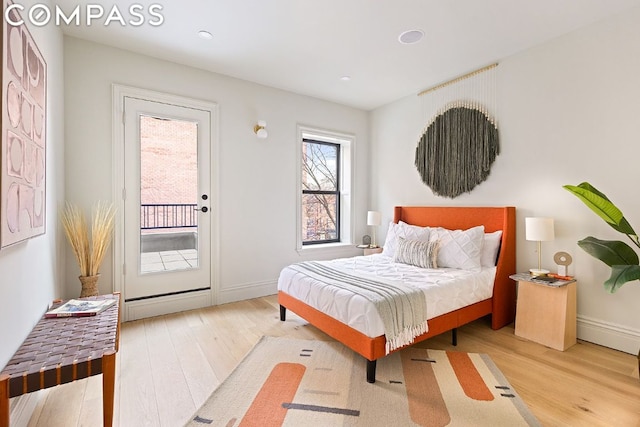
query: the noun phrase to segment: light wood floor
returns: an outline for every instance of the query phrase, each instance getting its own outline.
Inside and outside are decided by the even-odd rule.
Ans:
[[[276,297],[272,296],[138,321],[123,324],[118,358],[115,411],[116,426],[182,426],[215,388],[232,370],[262,335],[294,337],[304,339],[331,340],[326,336],[289,311],[287,322],[280,322]],[[452,349],[489,354],[532,411],[544,426],[640,426],[640,384],[637,357],[581,341],[563,353],[516,337],[511,326],[493,332],[484,318],[458,330],[458,347],[451,347],[449,333],[418,344],[421,348]],[[44,391],[44,396],[29,422],[30,427],[81,426],[101,426],[101,375]]]

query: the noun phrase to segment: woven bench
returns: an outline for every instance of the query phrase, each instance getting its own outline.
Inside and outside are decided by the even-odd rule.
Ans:
[[[119,343],[119,319],[120,293],[113,294],[87,298],[88,299],[99,299],[114,298],[118,302],[99,314],[87,317],[43,318],[39,321],[0,374],[0,427],[10,427],[9,399],[17,396],[96,375],[103,374],[102,384],[103,388],[103,426],[112,426],[114,405],[116,355]]]

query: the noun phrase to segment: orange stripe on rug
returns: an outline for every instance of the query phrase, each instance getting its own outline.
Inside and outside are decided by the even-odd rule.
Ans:
[[[475,400],[490,401],[495,398],[489,389],[467,353],[459,352],[451,352],[447,351],[446,354],[462,388],[467,396]]]
[[[282,425],[287,412],[287,409],[282,406],[282,402],[292,402],[306,369],[304,365],[292,363],[279,363],[272,370],[269,376],[265,381],[239,425],[241,427],[249,427],[253,426],[268,427],[278,427]]]
[[[447,407],[441,392],[434,372],[432,366],[432,361],[424,359],[425,351],[418,353],[413,349],[408,349],[400,352],[400,354],[411,420],[420,426],[425,427],[440,427],[448,425],[451,420]],[[416,358],[416,354],[423,358]]]

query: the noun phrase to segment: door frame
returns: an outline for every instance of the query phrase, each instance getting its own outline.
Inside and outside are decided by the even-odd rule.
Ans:
[[[124,301],[122,314],[124,321],[213,305],[217,303],[219,288],[219,166],[219,144],[218,105],[212,102],[112,83],[112,136],[113,158],[113,198],[116,215],[112,248],[113,258],[113,292],[120,292],[124,295],[125,278],[124,259],[124,246],[125,148],[124,101],[126,97],[143,99],[154,102],[171,104],[208,111],[210,115],[210,133],[211,137],[210,156],[210,186],[209,203],[211,219],[211,260],[211,289],[128,302]]]

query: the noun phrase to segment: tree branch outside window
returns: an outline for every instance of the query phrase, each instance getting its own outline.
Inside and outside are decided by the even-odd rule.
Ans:
[[[303,244],[323,243],[340,241],[339,226],[340,211],[339,206],[340,197],[339,186],[340,145],[332,143],[304,139],[302,146],[302,206],[303,210],[302,233]]]

